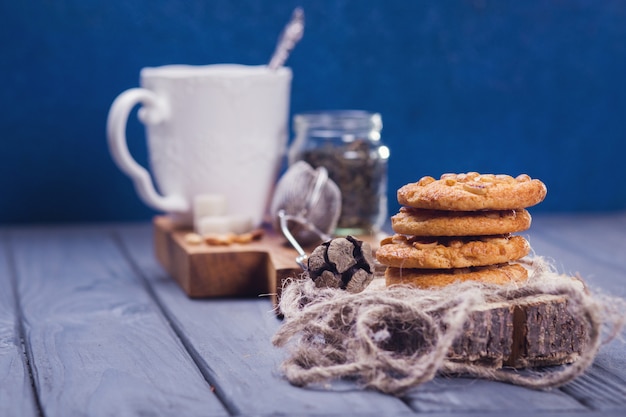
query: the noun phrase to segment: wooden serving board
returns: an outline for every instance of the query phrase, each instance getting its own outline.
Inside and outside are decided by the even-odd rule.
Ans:
[[[212,297],[255,297],[266,294],[275,295],[279,282],[290,276],[298,276],[302,271],[295,260],[297,252],[287,245],[284,238],[268,228],[260,240],[242,244],[235,243],[225,246],[217,246],[205,244],[189,244],[184,237],[192,231],[187,228],[181,228],[167,216],[158,216],[153,219],[155,253],[158,260],[164,268],[178,283],[189,297],[195,298]]]

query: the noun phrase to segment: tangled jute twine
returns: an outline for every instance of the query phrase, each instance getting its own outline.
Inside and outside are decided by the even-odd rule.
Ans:
[[[311,279],[296,279],[284,286],[279,307],[285,320],[273,339],[274,345],[288,348],[288,355],[281,367],[284,377],[294,385],[303,386],[345,378],[353,379],[363,387],[395,395],[402,395],[408,390],[432,379],[437,375],[461,375],[505,382],[537,389],[555,387],[565,384],[583,373],[592,363],[600,346],[621,333],[626,315],[626,301],[620,298],[591,293],[579,280],[559,274],[543,258],[535,257],[526,262],[531,274],[524,286],[496,286],[470,282],[458,283],[435,290],[423,290],[401,286],[371,289],[355,294],[336,289],[316,288]],[[462,332],[464,324],[470,313],[485,303],[506,302],[524,297],[544,294],[565,296],[570,314],[576,322],[585,325],[587,338],[579,358],[572,364],[541,369],[520,371],[476,363],[461,363],[447,358],[449,350],[455,340]],[[395,342],[409,336],[412,340],[410,349],[391,349]]]

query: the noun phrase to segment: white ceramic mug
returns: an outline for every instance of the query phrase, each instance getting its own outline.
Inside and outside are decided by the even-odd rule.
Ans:
[[[217,64],[204,66],[174,65],[142,69],[140,76],[141,88],[132,88],[121,93],[112,104],[108,116],[107,133],[110,152],[118,167],[132,179],[139,196],[149,206],[159,211],[178,214],[187,219],[191,218],[194,197],[203,194],[218,194],[226,197],[230,214],[249,217],[255,226],[262,222],[286,147],[288,132],[289,99],[292,74],[290,69],[284,67],[274,71],[264,66],[250,66],[231,64]],[[130,154],[126,141],[126,126],[130,112],[138,104],[142,104],[137,115],[146,128],[150,166],[155,181],[146,169],[137,163]]]

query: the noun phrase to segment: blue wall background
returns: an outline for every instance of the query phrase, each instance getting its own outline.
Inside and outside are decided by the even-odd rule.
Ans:
[[[389,188],[390,212],[396,211],[395,189],[424,175],[473,170],[517,175],[524,172],[541,179],[549,186],[548,198],[533,211],[621,210],[626,208],[626,169],[624,164],[626,123],[626,2],[617,0],[474,1],[347,0],[238,0],[0,0],[0,223],[142,220],[155,214],[139,201],[129,180],[113,164],[106,146],[105,123],[109,105],[118,93],[137,84],[140,67],[177,63],[200,64],[231,62],[258,64],[268,62],[278,35],[294,7],[303,5],[307,23],[305,35],[287,63],[293,68],[292,112],[339,108],[358,108],[381,112],[384,123],[383,138],[391,149]],[[131,150],[141,162],[146,160],[142,128],[137,121],[130,129]]]

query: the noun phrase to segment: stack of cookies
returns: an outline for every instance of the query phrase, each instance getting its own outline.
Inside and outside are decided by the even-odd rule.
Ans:
[[[422,288],[443,286],[458,281],[471,280],[494,284],[502,284],[525,281],[528,275],[526,268],[516,262],[530,252],[530,245],[524,237],[512,234],[529,229],[531,222],[531,217],[526,208],[539,203],[545,198],[547,191],[543,183],[524,174],[514,178],[508,175],[482,174],[472,172],[461,174],[443,174],[439,180],[426,176],[417,182],[405,185],[398,190],[398,200],[402,207],[398,213],[391,218],[394,235],[383,240],[376,254],[377,260],[387,267],[385,273],[386,285],[409,284]]]

